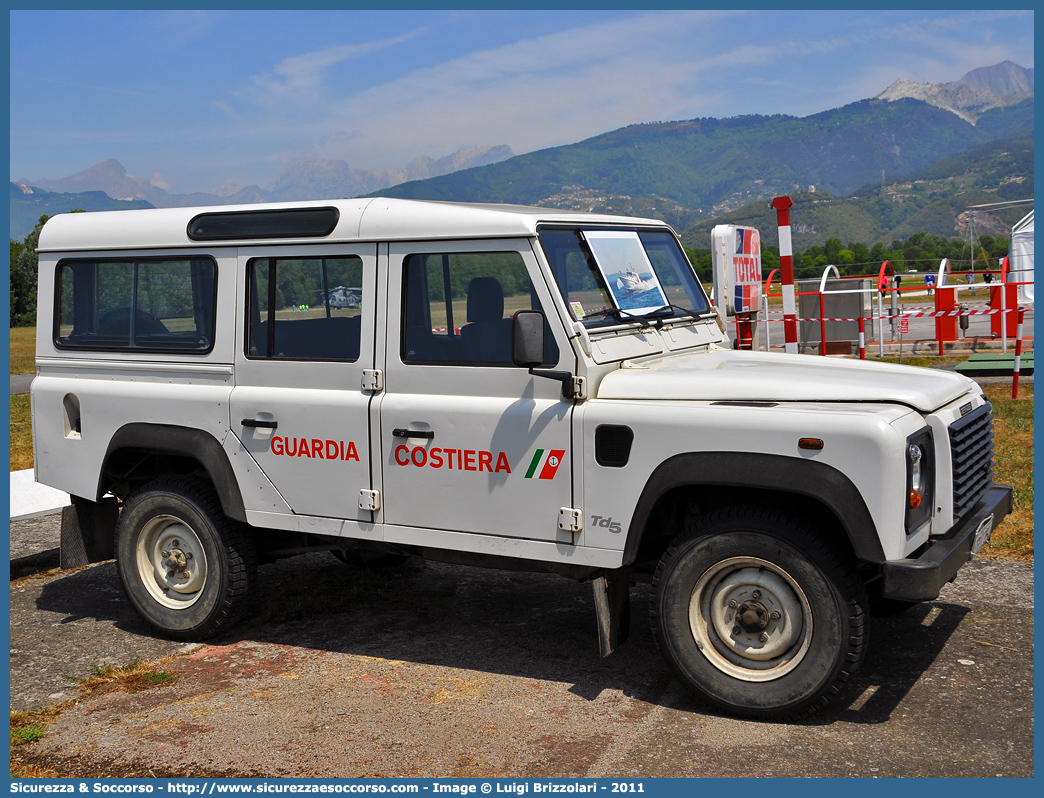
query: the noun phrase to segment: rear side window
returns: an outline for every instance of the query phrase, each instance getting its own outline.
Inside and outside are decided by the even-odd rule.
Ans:
[[[56,330],[55,338],[58,348],[203,353],[212,350],[216,301],[216,265],[212,259],[187,259],[66,260],[58,264]]]
[[[351,361],[358,360],[360,349],[363,294],[362,289],[362,260],[357,255],[325,258],[253,258],[248,265],[248,307],[247,356],[251,358]]]

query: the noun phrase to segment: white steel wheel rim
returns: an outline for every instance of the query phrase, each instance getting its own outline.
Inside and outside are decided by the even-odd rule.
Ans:
[[[140,580],[153,599],[165,607],[177,610],[190,608],[200,597],[207,578],[207,560],[202,544],[193,529],[181,519],[169,514],[151,518],[143,527],[138,536],[136,548],[136,563]]]
[[[715,564],[700,577],[691,594],[689,605],[689,624],[698,649],[717,670],[742,681],[765,682],[780,678],[796,668],[808,652],[812,635],[812,616],[811,607],[803,590],[787,572],[773,563],[755,557],[736,557]]]

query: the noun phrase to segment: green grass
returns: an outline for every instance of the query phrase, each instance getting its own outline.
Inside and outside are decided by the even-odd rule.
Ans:
[[[46,732],[45,728],[32,725],[28,725],[15,729],[11,729],[11,745],[19,745],[37,741],[45,736]]]
[[[12,747],[24,745],[40,740],[46,735],[47,729],[60,712],[60,708],[50,707],[45,709],[25,712],[21,711],[11,711],[10,716],[10,741]]]

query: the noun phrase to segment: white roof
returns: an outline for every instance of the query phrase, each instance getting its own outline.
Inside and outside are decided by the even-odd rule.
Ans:
[[[1012,228],[1012,232],[1015,233],[1026,231],[1032,232],[1034,223],[1034,211],[1031,211],[1024,217]]]
[[[540,222],[559,222],[589,224],[618,224],[667,226],[660,220],[572,212],[555,209],[512,205],[435,202],[386,198],[359,199],[97,212],[60,214],[49,219],[41,231],[38,248],[40,252],[71,252],[75,251],[190,247],[205,250],[223,246],[266,245],[296,243],[323,243],[349,241],[532,236]],[[254,211],[335,206],[339,212],[338,224],[329,236],[293,239],[240,239],[225,241],[194,241],[188,237],[187,229],[190,221],[199,214],[235,211]]]

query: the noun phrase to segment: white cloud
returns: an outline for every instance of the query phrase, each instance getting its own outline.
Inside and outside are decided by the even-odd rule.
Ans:
[[[366,135],[354,143],[356,153],[368,162],[379,150],[417,153],[422,140],[426,153],[437,155],[457,149],[465,132],[468,140],[494,144],[507,143],[519,151],[569,142],[632,122],[676,117],[680,113],[691,115],[704,105],[698,85],[700,72],[718,66],[762,61],[772,52],[769,48],[744,46],[697,60],[692,55],[706,49],[693,44],[701,28],[730,15],[723,12],[675,12],[651,14],[558,32],[496,48],[474,52],[366,90],[337,104],[337,117],[346,122],[367,119]]]
[[[337,66],[434,31],[426,29],[365,43],[341,45],[285,58],[267,73],[255,76],[233,128],[247,140],[282,139],[277,158],[343,158],[356,167],[400,166],[420,154],[438,157],[454,151],[466,142],[509,145],[518,153],[572,142],[638,122],[756,113],[810,114],[875,95],[901,75],[936,82],[956,79],[968,69],[1003,60],[990,43],[972,48],[960,41],[972,26],[988,26],[997,15],[962,12],[940,15],[882,12],[856,16],[849,13],[672,11],[630,15],[470,52],[352,93],[352,82],[332,79]],[[232,106],[216,104],[231,115]]]
[[[267,92],[277,96],[292,95],[300,97],[300,92],[314,89],[320,85],[324,75],[330,68],[348,60],[355,59],[407,41],[419,35],[421,31],[413,31],[393,38],[363,43],[338,46],[286,58],[273,68],[274,74],[265,74],[254,76],[252,82]]]
[[[152,21],[153,34],[151,38],[156,45],[166,47],[178,47],[193,43],[204,37],[226,16],[228,12],[203,10],[169,10],[147,19]]]

